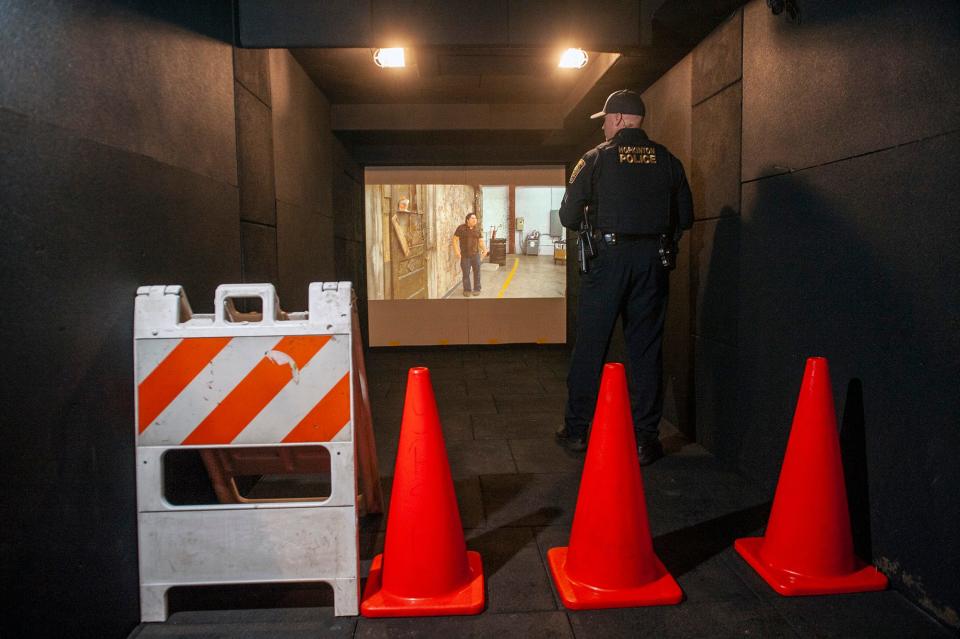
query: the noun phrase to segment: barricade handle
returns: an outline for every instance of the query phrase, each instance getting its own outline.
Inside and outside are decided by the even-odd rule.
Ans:
[[[254,284],[224,284],[217,287],[214,300],[215,325],[234,324],[245,321],[267,325],[273,325],[279,318],[279,303],[275,287],[269,283],[258,283]],[[260,320],[235,320],[230,317],[233,299],[260,298],[262,305],[262,314]]]

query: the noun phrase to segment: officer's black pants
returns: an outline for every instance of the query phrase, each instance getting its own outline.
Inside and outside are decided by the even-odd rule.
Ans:
[[[576,338],[568,379],[568,402],[566,412],[566,426],[572,437],[585,434],[594,414],[602,369],[617,317],[622,316],[627,353],[626,366],[632,414],[638,445],[658,436],[658,426],[662,412],[662,339],[668,292],[668,273],[660,264],[657,238],[642,238],[618,243],[614,246],[599,245],[597,256],[591,259],[589,273],[581,275]]]

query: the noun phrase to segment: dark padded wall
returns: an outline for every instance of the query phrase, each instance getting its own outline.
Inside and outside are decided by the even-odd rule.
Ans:
[[[191,291],[212,293],[217,283],[239,279],[236,188],[138,155],[73,136],[65,130],[0,110],[0,172],[4,177],[0,222],[5,230],[0,241],[0,269],[7,301],[4,322],[4,352],[2,433],[5,444],[4,480],[0,494],[4,506],[3,533],[4,625],[10,624],[10,636],[63,636],[59,612],[70,611],[71,623],[85,630],[77,636],[122,636],[138,619],[136,524],[133,466],[132,316],[135,287],[145,282],[181,282]],[[194,299],[195,306],[213,310],[207,299]]]
[[[694,196],[695,220],[691,235],[691,303],[697,440],[724,460],[731,461],[724,455],[725,437],[722,432],[725,425],[733,422],[736,374],[735,357],[739,336],[737,313],[739,262],[738,233],[740,209],[740,142],[742,87],[741,76],[742,11],[737,11],[693,50],[691,135],[692,139],[691,186]]]
[[[279,273],[273,137],[269,56],[267,51],[234,49],[234,88],[236,115],[237,158],[239,183],[242,250],[242,278],[244,282],[255,283],[269,282],[279,284]]]
[[[799,27],[771,15],[755,2],[745,14],[744,41],[744,96],[743,171],[743,180],[801,169],[906,143],[960,128],[960,74],[957,63],[958,3],[941,0],[919,0],[907,3],[890,0],[849,0],[842,2],[802,2],[803,22]]]
[[[823,355],[829,357],[838,413],[844,427],[848,471],[860,469],[848,479],[858,545],[891,577],[893,584],[948,625],[960,628],[960,556],[960,496],[955,456],[960,447],[960,397],[955,390],[960,367],[960,277],[957,168],[960,164],[960,68],[956,63],[960,42],[960,5],[954,2],[818,2],[802,2],[803,22],[799,26],[772,15],[762,1],[744,7],[742,217],[730,236],[739,236],[738,341],[721,366],[704,366],[724,397],[717,405],[730,409],[729,367],[736,361],[736,412],[718,421],[716,450],[772,487],[779,471],[806,356]],[[707,286],[706,299],[727,299],[731,293]],[[723,269],[721,252],[715,249],[710,269]],[[718,326],[727,323],[725,306],[712,319]]]
[[[333,278],[332,143],[326,100],[286,51],[243,51],[232,48],[232,9],[230,0],[91,2],[0,0],[0,176],[0,281],[6,296],[3,324],[3,436],[5,451],[0,551],[5,609],[0,636],[126,637],[139,620],[133,436],[132,310],[136,287],[145,284],[184,284],[195,312],[211,312],[215,286],[231,281],[273,281],[289,310],[305,310],[308,281]]]
[[[366,263],[366,250],[364,226],[364,179],[362,167],[356,163],[339,140],[335,139],[333,145],[332,180],[332,197],[334,216],[334,238],[335,276],[337,280],[353,282],[357,298],[361,331],[366,339],[367,326]]]
[[[731,365],[737,342],[738,233],[740,206],[741,54],[742,14],[739,10],[727,18],[689,54],[643,93],[648,108],[644,127],[653,139],[665,144],[683,161],[694,198],[694,224],[684,237],[676,271],[671,274],[669,307],[664,341],[665,419],[676,424],[683,433],[716,451],[719,426],[732,414],[736,377]],[[711,371],[724,371],[715,377]]]
[[[772,484],[778,472],[806,356],[823,355],[829,357],[838,413],[859,446],[847,451],[865,470],[851,488],[851,502],[869,499],[869,520],[855,521],[861,548],[872,546],[873,558],[899,588],[947,624],[960,628],[960,555],[960,498],[956,454],[960,447],[960,400],[956,382],[960,373],[960,270],[957,168],[960,164],[960,65],[960,4],[946,0],[917,2],[803,2],[803,23],[798,26],[772,15],[762,2],[751,3],[744,10],[743,131],[743,211],[740,240],[738,419],[727,422],[724,445],[746,471]]]
[[[955,549],[960,547],[960,495],[957,490],[956,450],[960,450],[960,402],[956,390],[960,344],[956,313],[960,305],[957,208],[960,189],[956,180],[946,178],[960,163],[960,131],[909,145],[744,185],[744,217],[741,232],[741,286],[740,325],[763,327],[740,344],[739,419],[728,433],[742,467],[752,474],[773,481],[784,446],[806,356],[823,355],[829,358],[837,408],[845,424],[863,430],[865,443],[855,454],[866,461],[873,557],[896,584],[943,619],[956,625],[960,591],[956,577],[960,564]]]
[[[663,418],[675,426],[690,439],[695,438],[692,356],[690,289],[691,263],[691,233],[687,232],[682,237],[676,268],[670,275],[670,288],[663,342],[664,397]],[[647,109],[643,127],[650,138],[666,146],[682,163],[689,181],[693,179],[691,155],[691,97],[692,53],[688,55],[643,92],[643,96]],[[618,355],[624,357],[622,347]],[[616,341],[623,342],[619,335]]]
[[[308,286],[311,281],[335,281],[334,257],[333,206],[331,183],[335,170],[332,160],[334,137],[330,128],[329,103],[288,50],[269,50],[269,71],[272,90],[271,105],[273,128],[275,186],[277,210],[277,247],[279,275],[278,291],[284,308],[288,310],[303,310],[307,308]]]
[[[122,637],[139,621],[132,404],[132,312],[136,287],[148,283],[183,283],[198,309],[211,311],[214,286],[240,278],[240,247],[233,97],[230,3],[172,3],[40,2],[0,2],[0,38],[5,55],[0,67],[0,224],[0,271],[6,298],[3,325],[3,396],[4,481],[0,485],[2,509],[3,637],[61,636]]]
[[[690,322],[693,328],[697,439],[722,460],[775,489],[806,357],[823,354],[829,358],[843,446],[855,542],[860,553],[871,557],[901,591],[947,625],[960,629],[960,557],[960,496],[955,458],[960,446],[960,399],[955,388],[960,370],[960,274],[957,168],[960,164],[960,65],[960,5],[946,0],[911,3],[804,1],[800,25],[773,15],[764,1],[753,0],[718,28],[692,51],[690,177],[697,209],[690,250]],[[648,106],[650,111],[681,98],[676,92]]]

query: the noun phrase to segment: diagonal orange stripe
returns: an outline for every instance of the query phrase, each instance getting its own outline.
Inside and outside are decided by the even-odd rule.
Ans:
[[[141,434],[159,415],[230,341],[231,337],[217,337],[215,338],[193,338],[183,339],[138,386],[138,430]]]
[[[278,363],[265,356],[253,369],[190,434],[182,443],[186,445],[205,444],[226,444],[231,442],[292,378],[293,370],[288,363]],[[272,350],[287,354],[299,370],[330,340],[330,336],[285,336]]]
[[[344,426],[350,420],[350,393],[349,374],[345,374],[341,379],[317,404],[303,420],[283,439],[283,443],[316,442],[323,442],[330,441]]]

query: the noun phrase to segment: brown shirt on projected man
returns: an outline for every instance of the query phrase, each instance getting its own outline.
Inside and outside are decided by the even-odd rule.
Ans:
[[[482,236],[479,227],[470,228],[465,224],[461,224],[456,230],[454,234],[459,240],[461,255],[465,257],[471,257],[480,253],[480,243]]]

